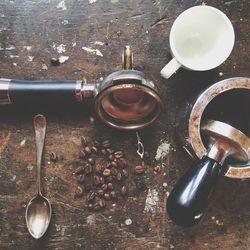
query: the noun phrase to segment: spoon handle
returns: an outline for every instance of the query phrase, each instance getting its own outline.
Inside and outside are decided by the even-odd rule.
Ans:
[[[41,170],[41,166],[42,156],[44,145],[46,130],[46,120],[45,116],[39,114],[34,117],[35,141],[36,139],[37,155],[37,191],[40,195],[41,193],[41,173],[40,175]]]

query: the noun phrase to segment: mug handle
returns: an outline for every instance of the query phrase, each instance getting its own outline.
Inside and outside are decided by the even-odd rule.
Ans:
[[[173,58],[168,64],[164,66],[164,67],[160,72],[161,76],[167,79],[171,77],[181,66],[181,64],[175,59],[177,58]]]

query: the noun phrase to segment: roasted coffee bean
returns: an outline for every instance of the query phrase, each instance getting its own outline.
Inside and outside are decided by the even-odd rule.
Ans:
[[[88,158],[87,162],[88,160],[88,164],[89,162],[92,166],[93,165],[95,164],[95,160],[92,158]]]
[[[109,148],[107,148],[106,151],[108,155],[110,155],[114,153],[114,150],[113,150]]]
[[[50,155],[50,160],[53,162],[57,162],[58,158],[57,154],[55,152],[51,152]]]
[[[103,198],[106,200],[110,200],[111,198],[109,193],[104,193]]]
[[[93,176],[93,181],[96,186],[100,185],[100,177],[96,175]]]
[[[123,158],[119,158],[118,160],[117,158],[117,163],[119,167],[126,167],[127,165],[127,161]]]
[[[105,208],[106,207],[106,203],[104,199],[100,199],[99,204],[101,208]]]
[[[87,139],[83,136],[81,136],[81,144],[83,147],[87,146]]]
[[[117,168],[113,167],[110,169],[111,175],[115,176],[119,173],[118,172]]]
[[[88,192],[91,191],[92,187],[92,185],[88,183],[85,185],[85,189],[87,193]]]
[[[118,168],[118,164],[114,161],[112,161],[111,164],[112,167]]]
[[[126,169],[122,169],[122,176],[126,178],[130,175],[129,174],[127,170]]]
[[[121,172],[118,172],[116,176],[116,180],[119,181],[123,180],[122,179],[122,175]]]
[[[104,191],[108,190],[106,189],[108,188],[106,183],[104,183],[101,187],[102,190]]]
[[[143,166],[139,165],[138,165],[134,167],[134,170],[136,174],[140,174],[144,173],[144,169]]]
[[[82,174],[78,176],[77,179],[78,183],[83,184],[84,184],[86,180],[86,176],[83,174]]]
[[[77,186],[75,190],[75,194],[74,195],[75,197],[79,197],[83,196],[84,191],[83,187],[79,186]]]
[[[110,192],[110,195],[111,199],[116,200],[117,200],[118,197],[117,196],[116,190],[115,192],[114,190]]]
[[[90,190],[92,191],[88,191],[90,192],[88,193],[86,198],[88,202],[90,202],[94,200],[96,195],[94,191]]]
[[[142,180],[138,180],[137,179],[136,184],[137,189],[141,190],[142,191],[143,191],[147,188],[145,182]]]
[[[102,173],[103,171],[104,170],[102,165],[98,163],[95,165],[95,173]]]
[[[106,149],[109,148],[110,148],[111,144],[110,144],[109,140],[106,140],[102,142],[102,147]]]
[[[87,163],[84,168],[85,173],[88,175],[92,173],[92,166],[91,165]]]
[[[105,183],[105,179],[102,177],[100,177],[100,185],[103,185]]]
[[[108,157],[109,160],[112,161],[115,159],[114,155],[112,154],[111,153]]]
[[[117,159],[124,157],[123,156],[123,152],[121,151],[117,151],[114,153],[114,157]]]
[[[102,197],[104,194],[104,190],[100,189],[100,191],[99,189],[97,193],[99,197]]]
[[[87,155],[91,154],[91,148],[87,146],[83,148],[85,149],[84,150],[85,154],[87,154]]]
[[[113,185],[110,181],[107,185],[107,187],[109,190],[113,190],[114,188],[113,189]]]
[[[112,182],[113,180],[113,176],[111,175],[107,177],[106,178],[107,183],[108,182]]]
[[[103,155],[106,155],[107,154],[105,149],[102,149],[101,151]]]
[[[98,151],[97,147],[93,146],[91,148],[92,153],[97,153]]]
[[[85,172],[85,168],[83,167],[79,167],[75,170],[74,175],[79,175],[84,173]]]
[[[124,196],[126,195],[128,191],[127,192],[127,188],[124,184],[120,189],[120,193],[123,197]]]
[[[86,155],[85,151],[84,150],[83,148],[82,150],[80,150],[79,154],[79,158],[82,159],[84,159]]]
[[[104,168],[103,175],[103,176],[107,176],[105,177],[110,176],[110,169],[106,168],[105,170]]]

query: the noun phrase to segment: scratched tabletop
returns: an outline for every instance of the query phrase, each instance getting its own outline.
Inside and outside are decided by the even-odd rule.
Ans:
[[[143,164],[137,153],[137,141],[135,132],[122,132],[108,127],[98,120],[91,104],[71,106],[66,104],[49,106],[0,107],[0,249],[181,249],[237,249],[242,250],[250,248],[250,181],[221,178],[211,199],[204,219],[194,228],[183,228],[176,225],[167,217],[165,204],[169,193],[179,178],[193,162],[182,148],[176,136],[176,119],[181,108],[200,91],[210,85],[223,79],[239,76],[249,76],[249,15],[250,9],[248,0],[213,0],[209,1],[191,0],[81,0],[0,0],[0,77],[14,79],[38,79],[85,80],[89,82],[101,82],[103,78],[113,72],[121,69],[121,53],[124,45],[130,44],[134,53],[134,66],[145,73],[159,88],[163,103],[162,115],[152,126],[139,132],[146,151],[145,172],[138,176],[133,171],[134,166]],[[168,39],[171,26],[176,17],[187,8],[201,4],[206,4],[219,8],[230,18],[235,29],[236,39],[234,49],[228,60],[216,69],[206,72],[193,72],[182,69],[168,80],[164,80],[158,72],[171,58]],[[81,136],[85,136],[90,144],[97,140],[109,140],[114,150],[122,150],[128,162],[127,196],[114,201],[108,201],[104,210],[93,211],[86,206],[86,194],[81,198],[75,198],[74,193],[78,184],[72,173],[82,163],[78,156],[81,145]],[[25,224],[25,212],[27,203],[35,194],[36,170],[36,153],[33,123],[33,116],[39,112],[47,116],[47,131],[42,169],[42,180],[43,192],[52,203],[52,218],[48,230],[42,239],[36,240],[31,237]],[[59,58],[62,63],[58,66],[52,66],[50,58]],[[52,152],[58,154],[58,159],[55,163],[49,159]],[[136,183],[139,179],[143,180],[144,188],[137,188]]]

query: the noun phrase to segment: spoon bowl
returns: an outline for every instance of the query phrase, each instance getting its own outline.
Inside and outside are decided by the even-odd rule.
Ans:
[[[31,199],[28,205],[27,204],[26,215],[26,223],[30,234],[36,239],[38,239],[42,237],[46,231],[49,225],[51,217],[51,206],[49,200],[45,197],[39,194],[38,195]]]

